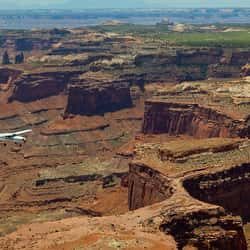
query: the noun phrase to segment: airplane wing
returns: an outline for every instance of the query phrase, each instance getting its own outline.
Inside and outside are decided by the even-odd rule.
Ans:
[[[20,135],[32,132],[32,130],[30,129],[25,130],[16,132],[13,133],[14,136],[19,135]]]
[[[30,129],[27,130],[19,131],[11,133],[0,133],[0,138],[3,137],[11,137],[24,134],[27,133],[32,132],[32,130]]]

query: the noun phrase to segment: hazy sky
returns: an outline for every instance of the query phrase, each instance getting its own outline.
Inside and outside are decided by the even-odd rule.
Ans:
[[[178,7],[178,8],[191,7],[189,8],[198,7],[250,7],[250,0],[0,0],[0,9],[16,9],[23,8],[21,9],[30,8],[59,8],[70,9],[100,8],[162,8],[171,8]]]

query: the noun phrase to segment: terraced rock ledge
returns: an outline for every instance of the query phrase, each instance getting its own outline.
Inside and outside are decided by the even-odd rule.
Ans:
[[[137,150],[136,160],[130,164],[129,183],[129,201],[130,209],[134,209],[162,201],[158,205],[160,208],[159,214],[151,218],[150,223],[154,224],[159,218],[159,229],[165,233],[172,235],[177,243],[177,248],[182,249],[186,246],[192,246],[196,249],[248,249],[243,231],[243,222],[249,221],[249,212],[250,203],[248,199],[245,195],[248,191],[246,186],[249,186],[249,171],[250,165],[248,157],[250,148],[249,142],[243,142],[227,139],[217,139],[190,140],[190,145],[186,145],[186,150],[193,153],[186,154],[185,160],[180,152],[180,148],[185,148],[181,140],[173,141],[168,144],[155,144],[141,145]],[[169,146],[174,152],[176,158],[161,158],[161,153]],[[230,155],[238,156],[243,163],[239,164],[228,162]],[[203,152],[195,151],[200,146],[205,148]],[[227,166],[219,163],[222,159],[228,163]],[[222,147],[219,151],[214,151],[214,147],[217,143],[217,148]],[[239,143],[235,149],[235,143]],[[204,165],[198,165],[202,161]],[[179,158],[182,163],[178,162]]]
[[[143,247],[154,249],[198,249],[247,250],[247,244],[242,225],[249,219],[248,213],[250,204],[249,199],[244,199],[249,183],[249,173],[250,165],[249,161],[250,145],[248,140],[236,139],[213,138],[211,139],[191,139],[186,148],[188,152],[184,158],[180,151],[186,149],[181,139],[175,139],[170,142],[175,158],[162,158],[160,153],[165,151],[169,143],[149,143],[138,145],[135,150],[134,159],[131,163],[128,179],[129,193],[128,198],[131,211],[122,215],[98,217],[80,217],[73,219],[64,219],[58,222],[51,222],[37,223],[22,226],[16,231],[0,239],[0,247],[5,250],[7,245],[13,249],[19,249],[20,245],[26,243],[30,248],[23,246],[24,249],[62,249],[69,246],[77,247],[81,246],[85,249],[89,249],[93,246],[101,246],[107,250],[112,241],[128,247],[133,243],[132,249]],[[198,145],[204,149],[202,152],[195,151]],[[49,235],[47,228],[51,229]],[[46,237],[46,242],[42,239]]]

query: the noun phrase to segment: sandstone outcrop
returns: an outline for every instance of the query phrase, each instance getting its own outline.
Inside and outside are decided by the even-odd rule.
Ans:
[[[60,94],[67,89],[68,84],[70,84],[72,79],[76,77],[82,73],[82,71],[72,70],[74,71],[61,71],[51,72],[31,73],[23,74],[21,78],[20,78],[15,82],[15,86],[12,94],[9,99],[10,102],[16,100],[22,102],[29,102],[44,98],[51,96]]]
[[[93,55],[88,55],[86,59],[79,59],[71,60],[73,61],[69,63],[69,66],[75,66],[84,65],[88,65],[96,61],[103,60],[110,60],[114,57],[112,55],[106,54],[95,54]]]
[[[248,178],[249,169],[248,156],[250,149],[249,141],[238,140],[238,147],[227,148],[228,152],[224,150],[224,139],[217,138],[215,139],[192,140],[194,146],[197,142],[205,148],[208,154],[198,152],[195,157],[190,155],[185,165],[178,163],[173,164],[167,159],[159,159],[158,151],[161,147],[169,144],[146,144],[138,146],[135,152],[135,159],[130,165],[128,180],[131,185],[129,195],[131,209],[140,208],[121,215],[99,217],[98,213],[88,209],[74,208],[82,214],[94,217],[79,217],[75,219],[64,219],[59,222],[36,223],[22,226],[17,231],[0,238],[0,247],[12,246],[15,250],[19,244],[16,240],[17,234],[21,243],[25,242],[34,249],[42,249],[46,246],[49,250],[55,248],[59,249],[72,243],[73,246],[79,246],[79,238],[82,246],[86,247],[86,243],[81,239],[91,240],[92,245],[102,244],[106,249],[106,241],[119,242],[130,244],[125,239],[130,239],[133,234],[133,247],[139,242],[141,246],[151,248],[156,246],[155,240],[158,235],[158,249],[191,249],[246,250],[247,246],[245,236],[243,232],[243,222],[240,217],[248,210],[240,209],[241,206],[245,208],[249,207],[249,199],[243,199]],[[37,188],[41,188],[41,191],[46,192],[45,186],[51,182],[58,182],[53,176],[64,173],[57,169],[51,169],[50,171],[40,170],[42,181]],[[176,150],[180,147],[184,148],[183,141],[181,139],[170,142],[176,145]],[[213,145],[222,146],[221,150],[217,150],[211,154],[210,149],[207,145],[211,145],[211,149],[215,149]],[[228,139],[226,145],[235,145],[237,139]],[[239,202],[237,211],[232,199]],[[78,168],[85,172],[87,171],[79,163]],[[64,179],[60,180],[69,182],[78,180]],[[67,168],[68,173],[73,173],[73,169]],[[213,204],[205,203],[209,199]],[[146,239],[151,239],[149,246]],[[231,191],[227,197],[229,187]],[[50,232],[45,229],[49,226]],[[138,197],[138,203],[134,196]],[[34,193],[36,188],[32,187]],[[188,150],[190,145],[186,145]],[[140,150],[142,146],[145,150]],[[242,163],[237,164],[237,160]],[[44,177],[49,176],[49,180]],[[62,241],[60,236],[64,236]],[[68,188],[73,187],[69,184]],[[93,167],[87,163],[87,166]],[[73,239],[71,234],[75,235]],[[45,243],[43,238],[47,239]],[[26,191],[22,190],[21,194]]]
[[[172,47],[164,41],[127,37],[114,34],[92,32],[84,29],[55,30],[9,32],[3,47],[7,46],[11,59],[17,54],[16,50],[25,50],[25,63],[8,67],[19,68],[20,72],[4,68],[0,73],[0,88],[9,91],[0,91],[0,127],[3,132],[32,128],[32,133],[27,134],[27,142],[21,147],[11,143],[1,144],[0,175],[0,249],[54,250],[69,249],[152,249],[247,250],[246,241],[248,231],[244,236],[243,229],[250,219],[248,194],[250,177],[249,163],[250,147],[249,141],[250,127],[250,112],[249,79],[208,79],[214,77],[238,77],[243,64],[248,66],[249,52],[237,49]],[[144,123],[142,128],[144,102],[146,98]],[[242,69],[242,76],[248,76],[248,70]],[[191,82],[198,79],[208,80]]]
[[[250,200],[245,194],[249,193],[250,173],[250,163],[245,163],[222,172],[212,173],[205,175],[199,175],[193,178],[185,180],[184,185],[191,195],[196,198],[203,201],[210,203],[217,204],[225,208],[226,210],[242,217],[244,221],[249,221],[250,217],[249,208]]]
[[[48,54],[49,55],[67,55],[71,54],[90,53],[102,53],[109,52],[109,49],[105,47],[105,45],[102,38],[95,40],[93,37],[93,40],[83,41],[70,41],[62,43],[60,46],[52,49],[51,50]]]
[[[134,210],[143,207],[162,201],[170,197],[173,193],[170,180],[159,172],[145,165],[141,164],[131,164],[130,166],[128,182],[128,191],[129,195],[128,202],[130,210]]]
[[[83,83],[76,85],[70,86],[69,90],[68,103],[66,108],[65,115],[66,116],[70,114],[77,115],[90,115],[103,114],[107,112],[111,112],[122,109],[132,107],[132,101],[130,93],[130,89],[128,83],[124,81],[119,80],[109,81],[99,81],[87,80],[87,83]]]
[[[1,46],[4,48],[17,51],[24,51],[28,52],[36,50],[45,50],[50,49],[53,45],[53,44],[58,42],[59,39],[54,37],[50,38],[45,38],[39,37],[39,35],[36,37],[29,36],[25,37],[19,36],[21,35],[16,34],[16,36],[10,35],[11,36],[6,35],[5,39],[2,43]],[[40,36],[42,36],[41,33]]]
[[[175,214],[171,215],[164,220],[160,226],[160,228],[163,232],[172,234],[178,243],[178,249],[183,249],[183,247],[193,247],[200,250],[207,249],[233,250],[234,249],[246,250],[247,246],[243,231],[241,218],[237,217],[229,216],[222,210],[218,209],[202,209],[194,211],[186,211],[179,214]]]
[[[146,134],[152,134],[167,133],[173,135],[185,134],[199,138],[224,137],[249,137],[249,129],[247,123],[243,121],[233,119],[224,114],[218,112],[209,108],[203,107],[197,104],[170,103],[166,101],[151,100],[145,102],[145,110],[144,121],[142,131]]]
[[[143,79],[145,83],[156,82],[168,82],[172,81],[177,82],[196,80],[206,79],[207,75],[206,74],[206,67],[197,63],[193,65],[191,64],[178,64],[178,57],[174,55],[170,54],[161,54],[157,54],[137,55],[135,58],[135,63],[136,69],[145,74]]]
[[[59,40],[55,38],[48,39],[25,37],[21,38],[14,39],[16,40],[14,42],[15,46],[15,50],[20,51],[24,51],[41,50],[47,50],[51,48],[53,44],[57,42]]]
[[[208,77],[219,78],[237,78],[241,76],[241,65],[239,64],[234,65],[230,64],[213,64],[215,65],[210,65],[208,68]]]
[[[231,57],[230,64],[233,65],[244,65],[250,62],[250,52],[248,51],[233,51]]]
[[[215,64],[219,63],[220,59],[223,54],[223,50],[220,48],[213,48],[209,49],[205,48],[206,49],[197,49],[191,50],[193,49],[187,49],[183,51],[177,51],[177,56],[176,54],[177,60],[177,64],[182,65],[197,65],[195,64],[202,65],[208,65]]]
[[[146,82],[163,81],[176,81],[176,82],[206,79],[210,77],[220,78],[239,77],[241,72],[241,67],[250,61],[250,55],[249,51],[233,51],[229,52],[220,48],[205,48],[203,49],[199,49],[171,50],[167,52],[147,54],[140,54],[135,57],[135,66],[139,69],[143,70],[146,74],[145,79]]]

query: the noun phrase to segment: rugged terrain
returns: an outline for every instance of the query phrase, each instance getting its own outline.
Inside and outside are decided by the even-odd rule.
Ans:
[[[182,249],[246,249],[249,241],[249,200],[246,196],[249,184],[250,150],[250,87],[249,72],[250,48],[237,44],[214,46],[193,46],[175,44],[161,37],[153,38],[140,32],[127,34],[105,32],[106,26],[89,29],[62,29],[23,31],[3,31],[5,38],[1,45],[1,52],[8,50],[11,60],[19,51],[24,51],[25,63],[2,65],[0,72],[0,122],[1,132],[32,128],[26,143],[22,146],[12,143],[1,142],[0,173],[0,249]],[[218,26],[216,32],[224,32],[224,28]],[[182,34],[188,36],[197,30]],[[169,36],[178,34],[169,31]]]

